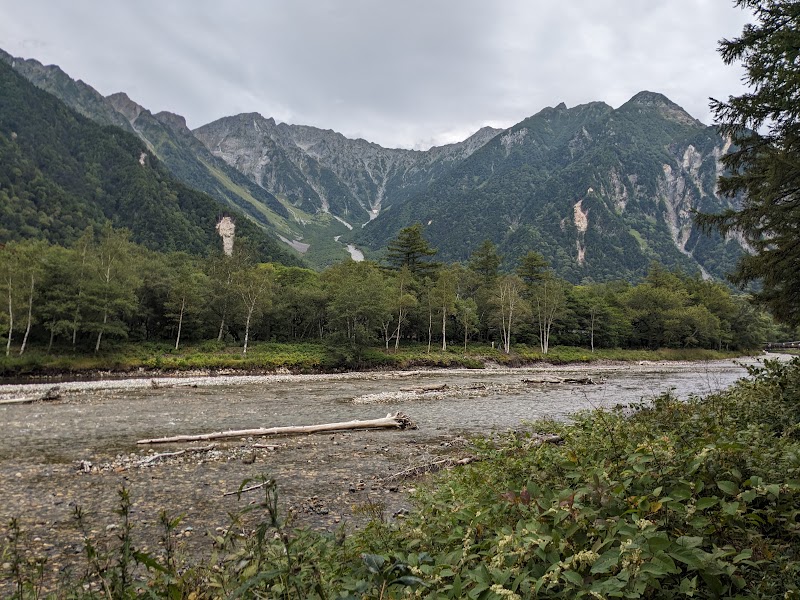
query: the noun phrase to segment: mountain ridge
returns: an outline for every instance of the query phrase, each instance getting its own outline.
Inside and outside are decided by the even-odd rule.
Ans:
[[[482,128],[462,142],[420,150],[386,148],[364,139],[351,139],[330,129],[283,123],[255,112],[223,117],[190,131],[183,116],[167,111],[152,113],[121,92],[104,98],[61,75],[58,67],[40,67],[35,62],[18,67],[87,111],[98,103],[96,121],[123,120],[181,180],[231,206],[238,206],[252,219],[303,254],[310,264],[320,267],[347,257],[343,243],[359,244],[369,256],[380,257],[381,248],[404,226],[421,221],[444,258],[463,261],[480,241],[490,238],[511,259],[535,248],[571,280],[639,277],[651,259],[719,278],[742,249],[732,240],[701,237],[691,220],[692,211],[726,209],[732,204],[716,195],[716,178],[721,168],[719,159],[729,148],[719,135],[661,93],[642,90],[616,109],[599,100],[568,108],[564,102],[541,110],[507,129]]]

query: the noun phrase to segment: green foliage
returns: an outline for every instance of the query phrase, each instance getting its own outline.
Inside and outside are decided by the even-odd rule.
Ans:
[[[105,223],[130,230],[133,241],[159,251],[184,251],[199,255],[221,246],[215,228],[223,207],[210,197],[177,181],[135,135],[111,126],[103,127],[74,112],[54,97],[28,83],[4,61],[0,60],[0,241],[36,238],[67,246],[78,239],[88,225],[100,229]],[[238,219],[236,236],[252,239],[263,259],[292,261],[275,240],[269,239],[261,229],[246,219]]]
[[[716,129],[704,126],[662,95],[643,91],[616,110],[600,102],[568,108],[563,105],[546,109],[503,132],[421,190],[398,202],[354,236],[360,244],[379,249],[403,227],[421,221],[428,237],[436,242],[441,260],[466,262],[475,248],[488,239],[507,260],[508,270],[532,249],[542,256],[562,278],[573,283],[603,282],[616,279],[637,280],[645,274],[651,261],[691,272],[701,267],[720,278],[743,251],[736,239],[706,238],[673,205],[687,200],[703,211],[728,209],[732,203],[716,195],[716,157],[727,146]],[[676,226],[692,230],[679,249],[671,231]],[[671,190],[672,181],[681,183],[685,194],[680,201]],[[576,224],[577,210],[586,217],[586,230]],[[697,162],[690,174],[683,163],[690,157]]]
[[[798,59],[800,44],[800,11],[797,3],[772,0],[737,0],[735,5],[753,12],[756,22],[745,27],[740,37],[720,42],[720,52],[725,63],[741,62],[746,74],[745,81],[753,90],[724,102],[712,100],[712,107],[723,134],[731,136],[735,146],[734,151],[722,159],[728,171],[718,180],[722,194],[741,200],[741,206],[719,213],[702,215],[698,220],[707,229],[717,229],[723,234],[734,232],[741,233],[755,252],[741,257],[731,279],[741,285],[760,280],[763,286],[756,296],[780,319],[794,325],[800,324],[800,281],[797,268],[800,254],[796,241],[800,210],[797,181],[800,176],[800,118],[796,108],[800,99],[800,63]]]
[[[722,285],[653,265],[645,281],[634,287],[623,282],[574,287],[546,272],[527,288],[517,276],[503,275],[487,280],[460,264],[439,268],[434,278],[416,279],[408,268],[389,272],[369,262],[344,261],[319,274],[306,269],[253,262],[254,253],[241,243],[231,257],[218,255],[204,261],[182,253],[159,254],[131,243],[127,231],[105,227],[96,233],[89,227],[71,248],[51,246],[39,241],[11,242],[0,249],[0,329],[5,346],[8,372],[58,368],[57,364],[81,364],[87,352],[97,353],[99,360],[86,363],[103,366],[103,354],[113,364],[182,369],[193,366],[260,368],[256,359],[237,362],[225,353],[197,358],[192,350],[178,360],[163,356],[138,362],[116,353],[125,338],[135,344],[172,340],[173,347],[216,339],[219,348],[270,343],[316,342],[328,348],[316,362],[297,364],[299,369],[322,369],[404,364],[403,350],[429,338],[428,354],[435,345],[447,351],[447,340],[459,340],[465,361],[475,364],[469,340],[485,346],[493,343],[506,352],[498,360],[510,363],[538,360],[554,346],[583,346],[592,350],[618,348],[705,348],[721,350],[746,350],[761,347],[767,339],[785,339],[795,333],[777,331],[769,318]],[[453,364],[454,357],[428,358],[426,364]],[[15,361],[10,355],[36,352],[39,358]],[[540,345],[539,353],[529,353],[527,346]],[[381,357],[370,350],[383,344]],[[271,357],[263,368],[277,367]]]
[[[432,272],[438,265],[429,261],[429,257],[433,256],[436,252],[423,236],[422,226],[419,222],[408,227],[401,229],[396,238],[390,241],[387,246],[386,259],[392,269],[399,270],[406,267],[414,276],[423,276]]]

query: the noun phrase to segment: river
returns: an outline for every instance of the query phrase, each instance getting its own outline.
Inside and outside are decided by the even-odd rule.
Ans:
[[[229,376],[114,380],[61,383],[62,401],[0,405],[0,459],[40,461],[42,451],[51,459],[74,462],[92,454],[135,450],[137,439],[207,431],[321,423],[374,418],[402,410],[419,424],[419,434],[475,434],[517,427],[522,422],[548,417],[562,419],[575,411],[641,401],[671,390],[681,398],[720,390],[746,374],[738,360],[695,363],[663,363],[472,370],[468,369],[322,375]],[[0,400],[39,397],[54,384],[0,385]],[[527,384],[522,381],[550,377],[591,377],[598,385],[558,384]],[[422,391],[446,385],[444,390]]]
[[[104,527],[115,521],[116,487],[130,486],[145,541],[157,535],[154,516],[163,508],[183,514],[190,531],[210,531],[241,505],[223,492],[235,490],[244,478],[266,472],[278,479],[284,501],[299,523],[330,528],[358,520],[353,505],[378,498],[390,513],[408,503],[404,492],[416,484],[387,485],[383,477],[408,467],[469,451],[463,438],[521,427],[522,422],[548,417],[562,420],[579,410],[638,402],[669,391],[682,398],[718,391],[747,374],[736,361],[627,364],[524,368],[501,368],[304,375],[236,376],[125,379],[60,383],[60,400],[25,404],[4,402],[42,396],[54,383],[0,386],[0,536],[10,518],[16,516],[57,566],[74,554],[79,541],[70,525],[73,506],[88,507]],[[274,449],[255,449],[250,438],[218,443],[213,450],[151,460],[156,452],[179,452],[179,444],[156,449],[136,445],[138,439],[233,429],[322,423],[381,417],[400,410],[418,423],[418,430],[363,432],[277,438]],[[550,377],[592,379],[596,385],[523,382]],[[199,537],[192,548],[206,549]]]

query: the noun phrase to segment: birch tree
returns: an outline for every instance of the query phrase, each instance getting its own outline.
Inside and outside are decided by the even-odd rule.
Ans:
[[[406,320],[410,311],[414,309],[418,304],[418,300],[412,289],[413,277],[411,271],[407,267],[403,267],[394,278],[393,282],[394,286],[394,291],[391,304],[394,313],[397,317],[396,324],[393,335],[395,341],[394,348],[396,353],[399,349],[402,325]],[[387,351],[388,349],[388,340],[387,338]]]
[[[563,282],[548,273],[537,283],[532,286],[531,293],[531,306],[535,323],[538,327],[540,347],[542,354],[547,354],[549,350],[550,338],[553,324],[563,313],[566,307],[566,296]]]
[[[457,285],[458,281],[453,267],[444,267],[439,270],[437,279],[433,289],[433,298],[441,319],[442,344],[441,348],[444,352],[447,348],[447,319],[454,313],[457,296]]]
[[[48,253],[48,245],[45,241],[31,240],[14,244],[17,255],[17,268],[19,272],[21,288],[24,300],[25,328],[19,352],[20,356],[25,352],[34,319],[34,301],[40,284],[44,274],[45,261]]]
[[[3,295],[3,301],[7,332],[5,355],[10,355],[14,329],[15,301],[17,278],[16,276],[18,260],[17,253],[13,250],[13,246],[8,245],[0,250],[0,277],[2,277]]]
[[[274,284],[274,273],[271,265],[259,265],[236,272],[234,285],[243,307],[245,316],[245,333],[242,354],[247,355],[250,330],[253,319],[267,310],[271,306]]]
[[[175,350],[179,349],[184,323],[188,317],[192,317],[198,313],[202,307],[202,290],[207,288],[207,277],[197,267],[194,260],[182,253],[171,256],[172,278],[166,304],[167,316],[177,321],[177,327],[175,343]]]
[[[94,352],[99,352],[103,335],[108,334],[127,336],[127,328],[122,318],[136,309],[136,299],[137,275],[134,268],[134,245],[129,241],[130,233],[126,230],[115,230],[106,225],[101,234],[99,244],[93,250],[96,254],[96,270],[91,292],[94,315],[94,319],[88,326],[97,332]]]
[[[520,277],[513,275],[507,275],[497,279],[496,286],[495,304],[499,313],[502,346],[504,353],[509,354],[513,327],[524,307],[523,293],[525,288],[524,283]]]

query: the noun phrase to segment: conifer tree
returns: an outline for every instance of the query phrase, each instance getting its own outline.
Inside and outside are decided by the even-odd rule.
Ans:
[[[429,243],[422,235],[422,226],[419,222],[411,226],[403,228],[395,239],[388,243],[386,259],[392,269],[397,270],[407,267],[413,275],[420,276],[433,273],[439,265],[427,259],[436,254],[437,250],[431,247]]]
[[[741,259],[731,277],[732,281],[741,285],[760,280],[763,287],[756,295],[779,319],[797,325],[800,320],[800,2],[781,0],[736,0],[735,6],[752,11],[756,23],[746,25],[738,39],[720,41],[719,50],[725,64],[740,62],[746,70],[745,81],[752,90],[724,101],[712,100],[711,105],[722,134],[732,137],[734,151],[722,158],[727,171],[719,180],[720,192],[732,198],[741,198],[741,208],[714,215],[701,215],[697,220],[707,230],[716,228],[723,234],[734,232],[742,235],[754,251]]]

